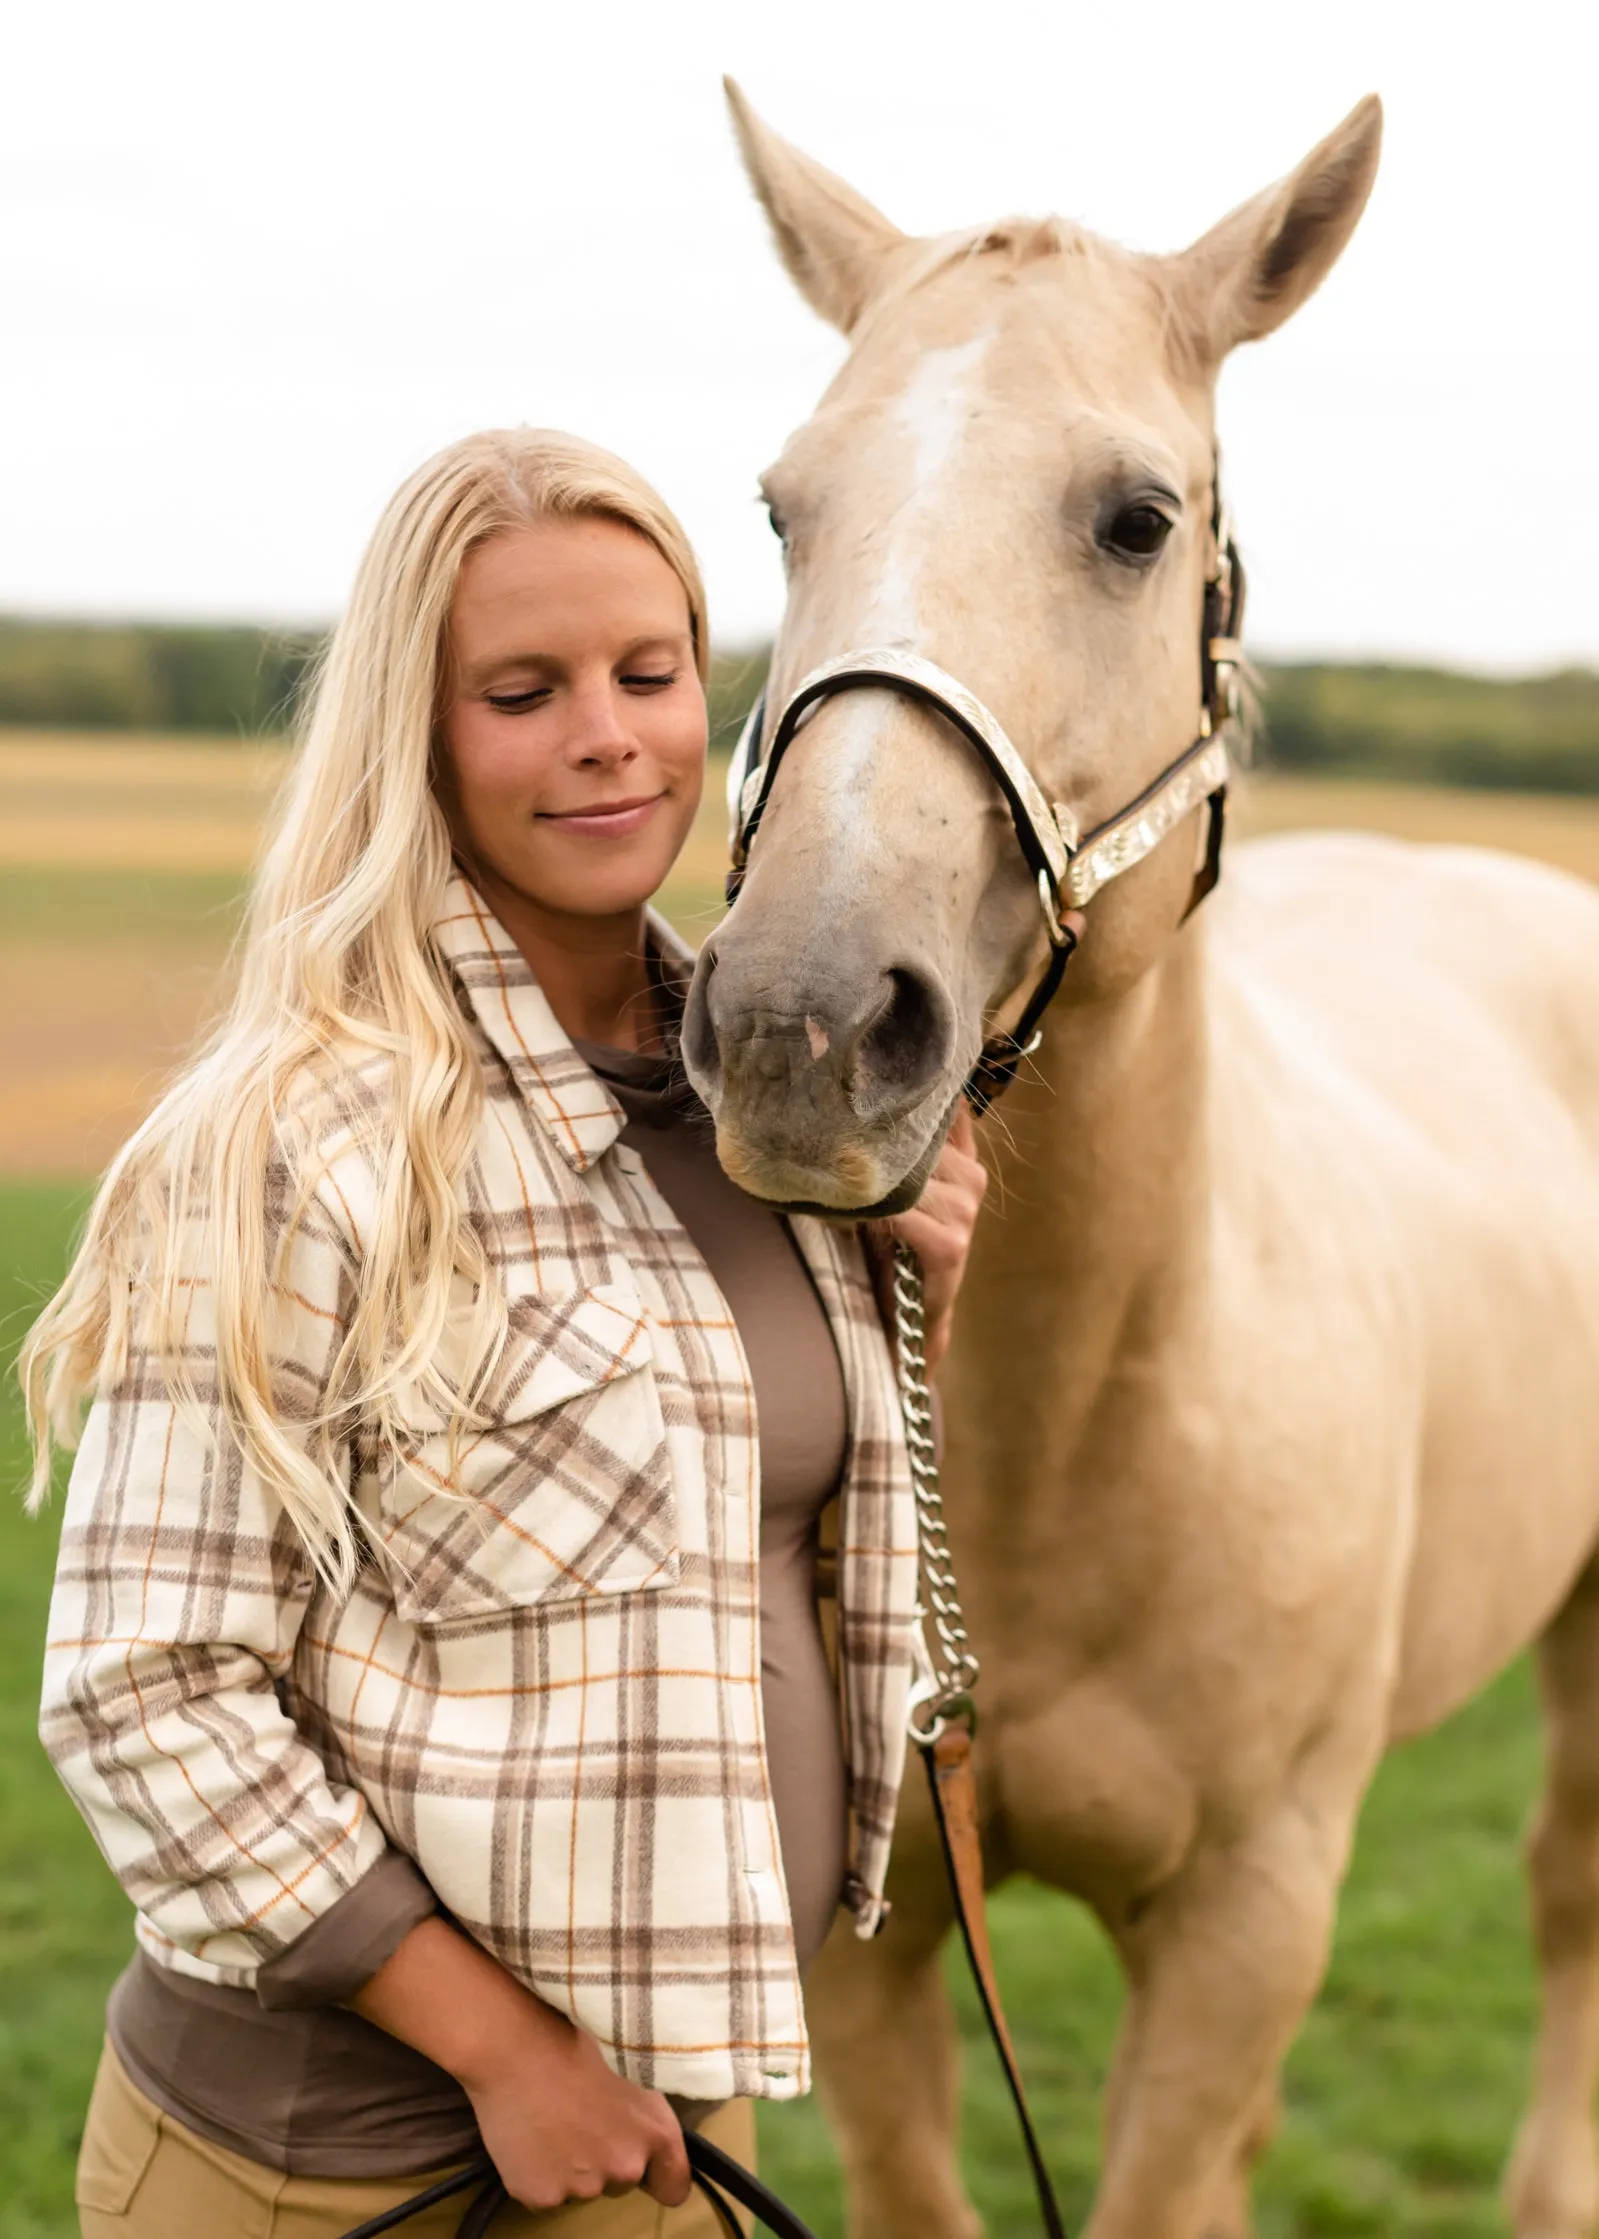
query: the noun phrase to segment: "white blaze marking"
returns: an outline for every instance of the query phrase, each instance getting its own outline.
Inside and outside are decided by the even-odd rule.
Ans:
[[[911,435],[915,447],[913,481],[917,491],[927,491],[949,462],[966,429],[969,417],[968,385],[993,340],[994,328],[988,327],[966,343],[929,351],[920,361],[896,413],[897,423]]]
[[[855,644],[919,647],[920,620],[917,596],[919,564],[936,523],[945,484],[959,456],[971,418],[971,395],[995,330],[990,326],[965,343],[930,350],[920,359],[892,415],[893,426],[908,439],[909,457],[904,474],[905,496],[894,517],[882,574],[862,610]],[[851,694],[840,708],[846,753],[840,775],[846,785],[856,780],[872,757],[882,714],[874,699]]]

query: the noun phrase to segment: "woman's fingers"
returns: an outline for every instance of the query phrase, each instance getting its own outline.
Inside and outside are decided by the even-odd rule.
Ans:
[[[964,1263],[988,1182],[987,1171],[977,1158],[947,1144],[916,1206],[888,1221],[889,1231],[916,1250],[926,1266]]]
[[[964,1260],[966,1248],[959,1231],[933,1211],[919,1208],[893,1219],[892,1234],[914,1251],[921,1264],[924,1280],[931,1279],[959,1266]]]
[[[950,1314],[961,1283],[989,1177],[978,1154],[971,1114],[963,1101],[917,1204],[906,1212],[870,1226],[869,1235],[876,1283],[886,1319],[893,1323],[890,1239],[905,1243],[917,1256],[923,1273],[927,1360],[931,1371],[948,1347]]]
[[[670,2135],[664,2135],[657,2149],[651,2156],[643,2181],[643,2190],[661,2205],[670,2208],[682,2205],[687,2199],[692,2188],[692,2177],[682,2130],[668,2106],[666,2111],[671,2123]]]
[[[947,1350],[951,1314],[964,1272],[989,1177],[977,1153],[975,1134],[969,1110],[962,1104],[917,1206],[883,1224],[889,1235],[907,1245],[920,1260],[923,1275],[927,1358],[930,1371]]]

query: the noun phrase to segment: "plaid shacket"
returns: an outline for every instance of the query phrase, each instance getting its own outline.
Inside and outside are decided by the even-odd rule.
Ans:
[[[520,954],[471,886],[455,878],[436,932],[483,1065],[486,1105],[462,1200],[507,1297],[510,1334],[481,1407],[491,1423],[452,1456],[443,1421],[418,1402],[399,1456],[350,1425],[349,1477],[371,1555],[342,1601],[318,1584],[294,1534],[219,1422],[203,1236],[184,1353],[202,1408],[176,1407],[152,1353],[136,1340],[125,1376],[93,1405],[71,1482],[47,1649],[43,1733],[54,1760],[136,1908],[140,1942],[160,1964],[243,1988],[394,1847],[414,1861],[444,1907],[515,1976],[596,2038],[614,2065],[645,2085],[698,2098],[794,2096],[808,2088],[807,2043],[763,1740],[758,1602],[759,1490],[753,1392],[740,1339],[704,1261],[620,1134],[621,1110],[572,1049]],[[792,1224],[838,1343],[850,1426],[840,1507],[839,1663],[851,1802],[849,1905],[863,1934],[877,1927],[904,1750],[916,1573],[914,1508],[890,1357],[858,1233],[797,1217]],[[289,1245],[276,1305],[279,1412],[288,1426],[323,1410],[335,1347],[355,1294],[374,1181],[358,1150],[323,1142],[321,1182]]]

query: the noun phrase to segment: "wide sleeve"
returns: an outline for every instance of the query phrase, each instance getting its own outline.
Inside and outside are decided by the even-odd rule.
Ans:
[[[297,1970],[269,1964],[338,1907],[387,1855],[394,1860],[373,1886],[391,1923],[400,1864],[360,1792],[334,1783],[285,1710],[281,1693],[312,1591],[313,1570],[281,1504],[227,1433],[218,1406],[210,1268],[215,1255],[202,1219],[185,1249],[184,1361],[198,1405],[178,1403],[138,1317],[124,1375],[93,1404],[73,1469],[49,1621],[40,1733],[61,1777],[138,1912],[140,1940],[167,1965],[212,1981],[247,1987]],[[274,1403],[280,1424],[306,1449],[329,1408],[329,1379],[355,1295],[356,1247],[330,1209],[315,1198],[297,1220],[271,1304]],[[292,2001],[348,1995],[361,1981],[324,1956]],[[344,1943],[367,1974],[376,1966],[370,1934]],[[280,1231],[289,1194],[281,1172],[271,1187]],[[333,1448],[347,1482],[351,1462],[347,1428]],[[430,1908],[425,1886],[414,1876],[412,1916]],[[344,1917],[372,1909],[353,1897]]]

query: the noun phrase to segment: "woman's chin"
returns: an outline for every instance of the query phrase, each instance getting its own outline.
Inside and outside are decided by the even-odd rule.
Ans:
[[[547,852],[530,861],[497,861],[484,863],[486,898],[493,906],[497,893],[538,912],[565,918],[606,920],[637,916],[654,898],[670,873],[675,857],[656,847],[638,851],[618,845],[607,849],[584,847],[578,861],[550,862]]]

